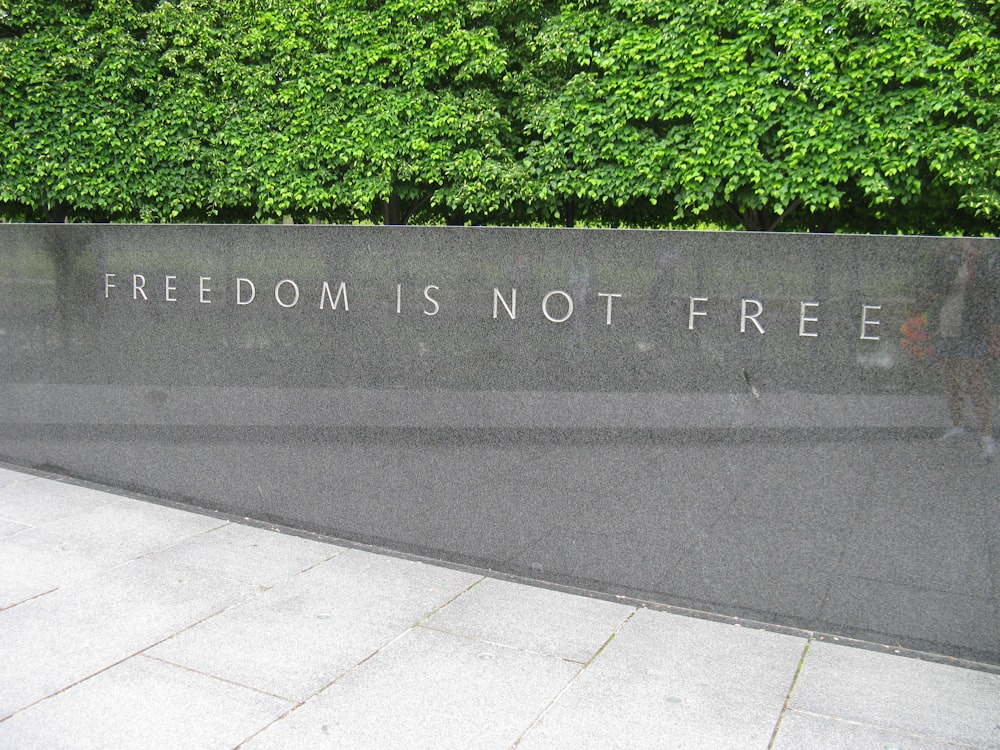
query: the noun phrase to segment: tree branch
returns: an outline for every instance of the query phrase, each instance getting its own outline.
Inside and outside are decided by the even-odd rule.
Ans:
[[[785,219],[801,206],[802,202],[802,198],[797,198],[788,205],[785,210],[778,218],[773,221],[767,229],[767,231],[772,231],[778,227]]]
[[[411,218],[419,211],[429,204],[433,196],[433,190],[432,192],[426,193],[417,200],[411,204],[403,217],[402,222],[404,224],[408,224]]]

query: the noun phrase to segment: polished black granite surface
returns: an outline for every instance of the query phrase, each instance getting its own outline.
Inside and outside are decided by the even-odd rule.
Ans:
[[[586,589],[1000,663],[998,465],[982,460],[978,441],[936,442],[950,424],[938,370],[901,332],[919,302],[923,270],[935,253],[972,249],[996,256],[999,241],[739,233],[387,227],[0,225],[0,458],[246,516]]]

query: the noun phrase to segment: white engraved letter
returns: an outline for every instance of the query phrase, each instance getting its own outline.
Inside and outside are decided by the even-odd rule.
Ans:
[[[349,306],[346,289],[346,282],[341,282],[338,288],[336,299],[333,299],[331,290],[328,283],[324,280],[321,298],[320,309],[325,309],[326,300],[330,300],[332,310],[337,310],[342,299],[345,311],[349,311]]]
[[[140,294],[143,300],[147,300],[148,299],[144,289],[145,281],[146,281],[144,276],[140,274],[133,274],[133,300],[138,300]]]
[[[116,287],[115,283],[111,283],[111,279],[117,275],[113,273],[104,273],[105,281],[104,279],[105,293],[105,299],[110,299],[109,290]]]
[[[757,319],[763,312],[763,305],[760,301],[752,299],[743,299],[741,302],[741,318],[740,329],[741,333],[746,333],[746,327],[747,321],[751,321],[761,335],[766,332]],[[755,307],[755,311],[752,315],[748,313],[748,306],[751,302]]]
[[[542,301],[542,310],[545,317],[550,321],[556,323],[562,323],[568,320],[573,315],[573,302],[571,296],[564,291],[554,290],[545,295]],[[548,311],[548,302],[553,295],[560,295],[566,300],[567,310],[564,316],[560,318],[553,317]]]
[[[297,305],[299,298],[299,289],[296,283],[292,280],[288,279],[280,280],[275,287],[274,293],[275,299],[280,306],[284,308],[291,308]],[[286,284],[290,285],[293,291],[291,302],[287,303],[281,298],[281,287]]]
[[[695,318],[697,316],[708,316],[707,312],[694,309],[697,302],[707,302],[709,298],[703,297],[690,297],[689,310],[689,330],[694,330]]]
[[[241,277],[237,279],[237,288],[236,305],[248,305],[254,301],[256,292],[254,283],[249,279]],[[249,297],[244,300],[243,293],[243,288],[245,284],[249,287]]]
[[[607,297],[607,308],[606,323],[609,327],[612,323],[612,309],[613,299],[618,298],[618,299],[622,298],[622,294],[618,293],[598,293],[598,297]]]
[[[428,285],[424,291],[424,296],[428,301],[432,303],[433,307],[432,309],[426,309],[423,311],[426,316],[435,316],[440,310],[440,305],[435,299],[430,296],[430,291],[433,290],[437,291],[440,287],[433,285]]]
[[[511,288],[510,304],[507,303],[499,289],[494,288],[493,313],[493,318],[497,320],[499,309],[498,303],[502,305],[511,320],[516,320],[517,294],[517,288]]]
[[[814,317],[807,317],[807,308],[818,308],[820,303],[810,302],[802,302],[800,306],[800,316],[799,337],[818,337],[818,331],[806,331],[806,323],[813,323],[818,322],[818,318]]]
[[[878,311],[882,309],[882,305],[862,305],[862,312],[861,331],[860,340],[871,340],[876,341],[880,340],[880,334],[869,335],[868,330],[868,326],[880,326],[880,320],[870,320],[868,317],[868,311]]]

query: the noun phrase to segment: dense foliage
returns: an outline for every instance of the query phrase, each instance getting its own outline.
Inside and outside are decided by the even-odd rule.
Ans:
[[[1000,222],[1000,0],[709,0],[695,4],[664,0],[116,0],[0,0],[0,218],[27,220],[230,221],[386,221],[684,226],[702,222],[767,229],[997,233]]]

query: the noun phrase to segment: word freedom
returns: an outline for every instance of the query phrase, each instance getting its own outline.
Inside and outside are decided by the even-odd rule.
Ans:
[[[107,272],[103,274],[103,295],[105,300],[122,297],[135,302],[161,301],[167,303],[178,303],[178,275],[164,275],[162,284],[151,285],[144,274],[130,274],[126,283],[120,284],[119,274]],[[567,323],[575,313],[574,294],[563,290],[552,290],[541,296],[540,311],[545,319],[555,324]],[[739,329],[741,333],[756,332],[763,335],[766,331],[761,319],[765,309],[764,302],[754,298],[742,298],[739,302]],[[319,293],[318,309],[351,311],[346,281],[335,284],[323,280]],[[518,289],[512,286],[508,293],[493,287],[492,319],[506,318],[516,321],[518,314]],[[859,323],[859,339],[871,341],[880,341],[878,312],[883,308],[881,304],[861,304]],[[299,306],[302,299],[300,285],[292,279],[282,279],[275,284],[272,291],[274,302],[282,308],[291,309]],[[820,336],[817,330],[819,302],[802,300],[799,304],[798,333],[800,337],[814,338]],[[257,284],[249,278],[237,277],[235,281],[235,306],[246,307],[258,301]],[[698,320],[710,316],[706,307],[710,300],[708,296],[689,296],[687,310],[687,328],[695,331]],[[422,291],[423,315],[429,317],[438,315],[442,308],[437,296],[441,286],[428,284]],[[597,292],[596,296],[604,306],[606,326],[613,325],[616,301],[624,298],[623,293]],[[213,304],[212,277],[200,276],[194,291],[198,304]],[[403,284],[395,284],[395,313],[403,314]]]

